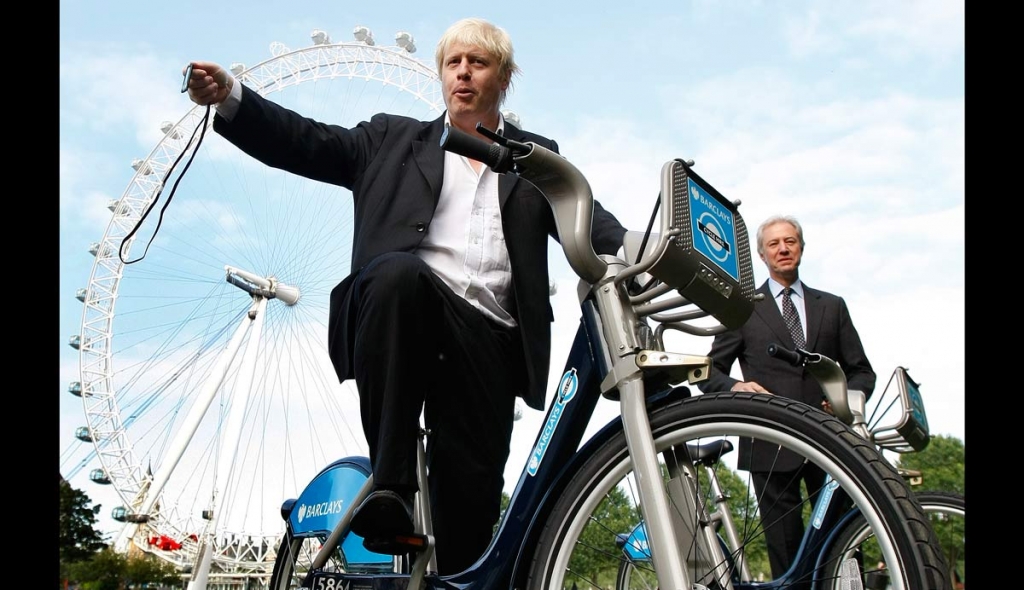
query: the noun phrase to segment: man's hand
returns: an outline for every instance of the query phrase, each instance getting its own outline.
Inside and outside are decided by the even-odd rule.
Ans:
[[[759,383],[751,381],[749,382],[737,382],[732,386],[731,391],[739,391],[771,394],[771,392],[762,387]]]
[[[188,83],[188,97],[195,103],[202,106],[220,103],[227,98],[234,83],[234,79],[227,70],[215,63],[211,62],[194,61],[191,77]],[[182,70],[183,76],[187,67]]]

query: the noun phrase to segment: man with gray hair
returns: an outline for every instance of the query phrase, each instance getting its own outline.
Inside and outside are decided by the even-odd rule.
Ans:
[[[870,396],[875,386],[876,376],[866,355],[846,304],[841,297],[809,287],[798,276],[805,243],[801,224],[793,216],[772,216],[759,226],[756,237],[758,254],[769,270],[769,279],[757,289],[766,297],[755,303],[754,312],[743,326],[717,335],[708,354],[713,362],[709,378],[698,386],[703,392],[738,391],[769,393],[795,399],[827,410],[818,381],[802,367],[795,367],[767,355],[768,344],[775,343],[787,348],[799,348],[824,355],[838,362],[846,374],[849,388],[859,390]],[[825,483],[825,472],[790,450],[742,437],[739,447],[738,468],[750,471],[759,506],[773,578],[779,578],[789,568],[803,537],[801,480],[812,499]],[[743,380],[730,377],[730,370],[738,360]]]
[[[354,515],[351,528],[371,551],[401,555],[411,550],[402,540],[413,533],[412,501],[416,492],[416,447],[421,415],[430,434],[426,445],[438,572],[451,575],[467,569],[486,549],[499,514],[505,462],[508,458],[516,395],[533,409],[544,409],[549,366],[552,313],[546,248],[556,235],[555,220],[546,200],[533,185],[513,175],[499,175],[477,161],[441,150],[439,141],[447,124],[478,137],[477,122],[518,142],[532,142],[557,152],[556,142],[521,129],[504,119],[499,110],[518,70],[508,33],[487,21],[471,18],[453,24],[437,44],[436,61],[447,112],[431,122],[382,113],[351,128],[314,121],[277,105],[245,87],[215,62],[194,62],[187,93],[196,104],[216,106],[214,130],[242,150],[267,165],[350,189],[355,211],[351,274],[332,290],[328,331],[329,354],[340,380],[355,379],[360,398],[362,425],[368,443],[375,488]],[[596,202],[593,217],[593,245],[598,254],[616,254],[626,229]]]

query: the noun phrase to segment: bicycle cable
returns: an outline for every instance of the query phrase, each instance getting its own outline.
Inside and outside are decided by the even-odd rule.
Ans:
[[[646,230],[637,253],[636,259],[632,264],[639,264],[643,257],[656,220],[661,201],[662,194],[659,192]],[[631,288],[627,287],[631,295],[638,295],[644,292],[654,284],[657,279],[653,277],[642,285],[634,280]]]

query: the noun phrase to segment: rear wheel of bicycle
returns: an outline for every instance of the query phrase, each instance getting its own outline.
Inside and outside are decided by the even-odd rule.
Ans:
[[[650,411],[650,421],[657,453],[662,457],[663,475],[669,472],[663,457],[683,445],[744,437],[759,439],[798,453],[820,467],[840,485],[863,515],[890,567],[892,590],[944,590],[950,588],[936,538],[903,478],[871,445],[833,417],[804,404],[778,396],[729,392],[703,395],[667,403]],[[641,517],[636,481],[622,431],[593,451],[591,458],[566,486],[541,531],[531,567],[528,588],[548,590],[586,587],[626,589],[658,587],[653,562],[628,555],[622,548],[621,534],[632,531]],[[771,579],[764,550],[763,531],[749,481],[738,498],[733,490],[730,502],[741,546],[733,548],[733,556],[743,555],[757,580]],[[753,583],[732,572],[732,559],[721,560],[684,554],[693,582],[711,588],[749,588]],[[698,501],[708,500],[706,476],[694,478]],[[810,582],[811,573],[806,571],[802,577],[776,580],[787,585]],[[693,513],[672,505],[681,521],[693,522]],[[804,514],[810,514],[810,505],[804,507]]]
[[[293,537],[289,531],[282,538],[275,561],[272,575],[269,590],[295,590],[300,588],[313,560],[325,539],[318,536],[308,537]],[[338,551],[325,566],[326,571],[344,571],[344,564]]]
[[[947,565],[950,584],[954,587],[965,585],[965,497],[960,494],[942,491],[922,491],[914,494],[935,532]],[[879,554],[876,540],[863,517],[855,517],[837,535],[835,542],[822,564],[824,574],[823,579],[830,579],[843,559],[854,557],[865,563],[865,590],[884,590],[888,581],[887,567],[883,567],[884,561]],[[824,588],[839,590],[839,584],[832,584]]]
[[[273,571],[268,590],[296,590],[301,588],[315,557],[328,537],[324,535],[294,537],[289,531],[283,537],[276,556]],[[397,556],[387,562],[376,561],[372,564],[358,563],[354,564],[345,559],[344,551],[336,549],[319,571],[327,573],[347,573],[357,575],[408,573],[411,564],[407,556]]]

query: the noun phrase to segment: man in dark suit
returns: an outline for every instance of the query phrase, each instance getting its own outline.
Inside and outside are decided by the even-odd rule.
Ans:
[[[517,394],[532,408],[543,409],[549,368],[551,310],[547,259],[548,237],[557,237],[553,214],[544,196],[531,184],[512,175],[498,175],[479,162],[441,150],[439,143],[445,124],[475,135],[477,122],[512,139],[559,150],[555,141],[521,130],[504,119],[499,110],[517,70],[510,39],[503,29],[478,19],[465,19],[451,26],[437,45],[436,58],[447,112],[431,122],[380,113],[350,129],[314,121],[274,104],[237,82],[222,66],[195,61],[187,92],[200,105],[216,104],[215,131],[263,164],[350,189],[354,200],[353,272],[332,291],[329,324],[329,353],[340,380],[354,378],[360,395],[361,413],[376,486],[355,514],[351,527],[371,550],[399,554],[409,549],[396,540],[412,532],[411,504],[416,490],[416,442],[421,412],[429,432],[427,452],[438,569],[441,574],[454,574],[470,566],[489,544],[497,520]],[[617,253],[626,228],[595,202],[593,244],[599,254]]]
[[[800,280],[798,271],[804,248],[803,228],[794,217],[777,215],[764,221],[757,231],[757,250],[769,273],[769,279],[757,290],[766,297],[755,304],[754,312],[741,328],[716,335],[709,354],[714,364],[708,379],[699,385],[702,391],[742,391],[770,393],[796,399],[813,406],[827,409],[819,382],[801,367],[795,367],[767,355],[768,344],[775,343],[788,348],[800,348],[825,355],[839,363],[846,375],[849,388],[862,391],[869,397],[875,387],[876,376],[866,355],[845,302],[841,297],[809,287]],[[799,547],[803,534],[801,480],[813,499],[826,480],[824,472],[812,464],[806,464],[802,456],[763,441],[740,439],[738,468],[750,471],[761,514],[773,577],[777,578],[787,570]],[[738,359],[743,381],[730,377],[732,366]]]

